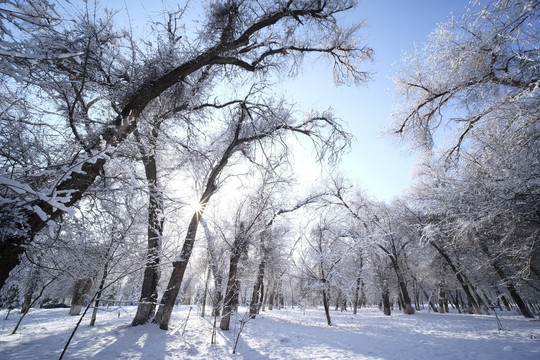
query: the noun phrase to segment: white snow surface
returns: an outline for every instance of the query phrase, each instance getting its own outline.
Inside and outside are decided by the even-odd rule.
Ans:
[[[359,313],[331,311],[334,326],[327,326],[322,309],[286,309],[267,311],[246,323],[239,340],[236,354],[231,354],[239,327],[238,322],[247,309],[241,308],[229,331],[217,330],[217,344],[210,344],[213,321],[211,315],[202,318],[194,306],[186,325],[189,306],[177,306],[172,314],[170,331],[164,331],[154,324],[132,327],[130,323],[136,311],[136,307],[111,308],[99,312],[95,328],[88,326],[89,318],[84,319],[63,359],[160,359],[408,359],[461,359],[540,359],[540,321],[526,319],[503,311],[499,316],[504,330],[499,331],[496,316],[479,316],[455,314],[440,314],[423,311],[410,316],[396,312],[387,318],[376,308],[362,308]],[[0,359],[58,359],[79,317],[68,315],[68,309],[30,309],[16,335],[11,335],[20,314],[14,310],[6,321],[7,310],[0,311],[2,327],[0,333]]]

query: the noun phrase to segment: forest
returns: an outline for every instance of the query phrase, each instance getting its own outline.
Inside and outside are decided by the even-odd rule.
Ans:
[[[305,62],[324,62],[331,71],[315,75],[331,77],[337,86],[367,86],[372,76],[365,68],[377,53],[362,36],[365,23],[348,18],[356,0],[233,0],[177,3],[176,7],[148,20],[143,29],[118,20],[118,12],[90,1],[46,0],[0,0],[0,306],[4,319],[15,317],[16,326],[3,334],[16,334],[23,319],[39,309],[72,316],[71,336],[63,341],[61,359],[79,330],[91,335],[111,308],[134,307],[130,316],[122,316],[121,326],[136,329],[151,326],[155,339],[177,331],[174,309],[191,309],[181,316],[210,318],[211,333],[203,334],[215,345],[216,334],[234,330],[237,335],[268,313],[295,309],[322,314],[325,327],[339,329],[335,319],[370,309],[398,323],[425,313],[481,319],[506,314],[529,320],[540,317],[540,0],[494,0],[485,4],[472,4],[469,10],[438,25],[425,44],[403,58],[394,77],[395,106],[384,135],[419,154],[414,184],[403,195],[386,202],[376,198],[336,170],[342,156],[355,146],[355,139],[337,109],[306,109],[277,91],[277,84],[300,73]],[[299,180],[298,153],[306,148],[321,176],[308,184]]]

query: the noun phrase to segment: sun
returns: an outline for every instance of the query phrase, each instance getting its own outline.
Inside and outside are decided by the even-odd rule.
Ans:
[[[203,211],[204,207],[199,201],[192,201],[188,206],[190,212],[195,213],[200,213]]]

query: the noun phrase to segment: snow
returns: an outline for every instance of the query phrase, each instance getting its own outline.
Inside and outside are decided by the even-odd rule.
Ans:
[[[239,322],[246,310],[242,307],[230,331],[217,330],[217,344],[210,345],[213,317],[201,318],[194,306],[186,325],[189,306],[177,306],[172,317],[170,330],[166,332],[151,324],[135,327],[129,326],[137,307],[110,308],[99,313],[95,327],[88,326],[89,319],[84,319],[65,355],[64,359],[255,359],[430,359],[540,359],[540,321],[534,321],[506,312],[499,315],[504,330],[499,331],[495,316],[481,316],[419,312],[413,315],[404,315],[397,312],[386,318],[377,308],[362,308],[356,316],[349,312],[331,311],[334,326],[326,326],[323,309],[287,309],[267,311],[246,323],[239,340],[236,355],[231,354]],[[10,335],[20,314],[14,310],[5,320],[7,310],[0,311],[2,326],[0,332],[0,359],[57,359],[79,317],[68,316],[68,309],[32,309],[25,318],[16,335]]]
[[[33,209],[35,211],[42,221],[47,221],[48,217],[46,213],[40,207],[34,204]]]

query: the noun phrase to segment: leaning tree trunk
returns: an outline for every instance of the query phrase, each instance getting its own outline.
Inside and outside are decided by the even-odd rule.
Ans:
[[[403,299],[404,304],[403,305],[403,312],[406,314],[414,314],[415,310],[411,304],[411,301],[403,275],[397,259],[397,251],[396,251],[394,242],[392,239],[392,252],[388,251],[386,248],[379,244],[378,243],[378,247],[390,258],[392,266],[395,272],[397,277],[398,283]]]
[[[527,305],[522,299],[510,278],[506,274],[506,273],[497,259],[492,256],[487,247],[483,242],[480,242],[482,250],[490,260],[491,264],[505,285],[509,294],[516,304],[524,317],[529,318],[534,318],[534,316]]]
[[[465,274],[456,267],[452,260],[441,247],[437,245],[434,241],[430,241],[430,245],[434,247],[445,260],[452,270],[457,279],[461,286],[466,296],[468,301],[473,308],[475,314],[480,315],[482,314],[482,312],[479,305],[475,299],[473,295],[469,286],[471,284]]]
[[[391,258],[393,267],[396,273],[401,294],[403,298],[403,312],[406,314],[414,314],[415,310],[411,304],[411,300],[407,289],[405,281],[398,263],[395,257],[393,255]]]
[[[163,296],[155,317],[153,321],[158,324],[159,324],[161,329],[167,330],[171,314],[182,283],[183,279],[193,248],[198,225],[202,214],[202,210],[201,213],[197,212],[194,214],[188,227],[188,231],[180,255],[176,261],[173,261],[173,270],[168,283],[167,288]]]
[[[328,326],[332,326],[332,324],[330,314],[330,308],[328,296],[327,291],[328,290],[324,289],[322,291],[323,300],[323,304],[326,318]]]
[[[236,125],[234,136],[229,145],[225,150],[219,162],[212,169],[208,177],[205,189],[199,201],[201,209],[194,214],[190,222],[183,247],[177,261],[173,261],[173,270],[166,290],[163,296],[159,307],[153,322],[159,323],[161,329],[167,330],[171,314],[183,280],[184,274],[186,269],[192,252],[199,223],[205,209],[213,194],[217,191],[217,187],[216,183],[219,176],[227,164],[229,159],[234,153],[238,145],[243,143],[239,138],[243,122],[246,116],[244,107],[242,107],[242,113]]]
[[[329,306],[330,308],[327,281],[322,261],[322,259],[320,265],[321,280],[323,285],[322,294],[323,299],[323,303],[325,314],[327,320],[327,324],[332,327],[332,325]]]
[[[421,285],[419,285],[422,292],[424,296],[428,302],[428,303],[430,307],[434,312],[438,312],[438,309],[433,302],[432,297],[427,292]]]

